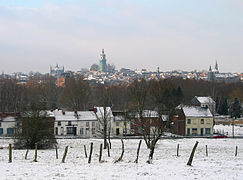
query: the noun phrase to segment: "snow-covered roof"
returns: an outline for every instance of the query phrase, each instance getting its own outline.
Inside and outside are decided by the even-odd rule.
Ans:
[[[182,106],[183,113],[184,111],[185,116],[194,117],[213,117],[213,116],[209,109],[207,108],[202,107],[198,106],[184,106],[183,108]]]
[[[16,121],[15,117],[11,116],[6,116],[8,117],[2,118],[2,122],[15,122]]]
[[[158,118],[159,116],[157,112],[158,111],[148,110],[144,110],[143,113],[143,117],[154,118]],[[167,117],[169,116],[166,115],[162,115],[162,119],[163,121],[167,121]],[[139,114],[136,114],[137,119],[139,116]]]
[[[212,103],[214,103],[214,100],[210,97],[197,97],[198,101],[203,104]]]
[[[102,118],[104,113],[104,108],[102,107],[96,107],[97,111],[96,115],[94,111],[67,111],[59,110],[57,109],[53,111],[49,111],[47,112],[50,117],[55,117],[55,120],[58,121],[96,121],[97,119],[97,115],[100,118]],[[110,107],[107,107],[107,112],[109,117],[112,118],[113,116]]]

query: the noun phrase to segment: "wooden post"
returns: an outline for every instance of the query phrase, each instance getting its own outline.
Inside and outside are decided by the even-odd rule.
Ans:
[[[87,159],[87,154],[86,145],[84,145],[84,148],[85,156]]]
[[[177,146],[177,157],[179,157],[179,143]]]
[[[58,159],[58,150],[57,145],[55,145],[56,153],[56,159]]]
[[[101,162],[102,156],[102,144],[100,144],[100,151],[99,158],[99,162]],[[108,148],[109,150],[109,147]]]
[[[194,155],[196,149],[198,144],[198,141],[196,141],[196,142],[191,153],[189,160],[188,159],[187,165],[191,166]]]
[[[121,137],[122,147],[122,152],[120,158],[119,156],[119,160],[118,158],[114,163],[116,163],[122,160],[124,153],[124,143],[122,138]]]
[[[236,146],[235,152],[235,156],[237,156],[238,152],[237,153],[238,149],[238,146]]]
[[[37,143],[35,143],[35,157],[34,162],[37,162]]]
[[[138,163],[139,154],[140,148],[142,141],[141,139],[139,142],[139,143],[137,151],[137,156],[135,162],[136,163]]]
[[[65,163],[66,156],[68,151],[68,146],[66,146],[65,149],[62,160],[62,163]]]
[[[206,157],[208,157],[208,149],[206,144]]]
[[[108,157],[110,157],[110,145],[106,146],[108,147],[107,149],[108,151],[107,150],[108,154]]]
[[[93,148],[93,142],[91,142],[90,152],[89,156],[88,163],[91,163],[92,154]]]
[[[12,144],[9,144],[9,163],[13,162],[12,161]]]
[[[109,147],[111,150],[111,146],[110,133],[111,133],[109,129],[109,134],[108,139],[109,143]]]
[[[25,160],[27,160],[27,156],[28,156],[29,149],[27,148],[25,156]]]

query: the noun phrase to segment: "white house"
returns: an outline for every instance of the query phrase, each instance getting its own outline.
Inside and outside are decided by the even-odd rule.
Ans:
[[[102,107],[97,107],[92,111],[65,111],[56,109],[56,110],[48,112],[49,116],[55,118],[54,129],[55,127],[55,135],[60,136],[66,136],[66,135],[83,137],[85,138],[94,137],[98,137],[102,132],[103,127],[102,126],[102,121],[104,118],[104,108]],[[113,121],[113,117],[110,107],[106,108],[106,109],[108,125],[108,128],[112,129],[111,126]],[[113,134],[113,131],[110,132]]]
[[[0,136],[9,136],[14,135],[16,122],[16,114],[14,113],[0,113]]]

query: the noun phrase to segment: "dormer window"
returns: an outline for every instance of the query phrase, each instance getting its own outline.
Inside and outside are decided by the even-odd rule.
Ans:
[[[68,121],[68,126],[71,126],[71,121]]]

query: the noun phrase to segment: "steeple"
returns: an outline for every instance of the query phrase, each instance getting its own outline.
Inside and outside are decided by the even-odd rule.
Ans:
[[[211,73],[212,69],[211,66],[210,64],[209,70]]]
[[[218,71],[218,64],[216,59],[215,70]]]

